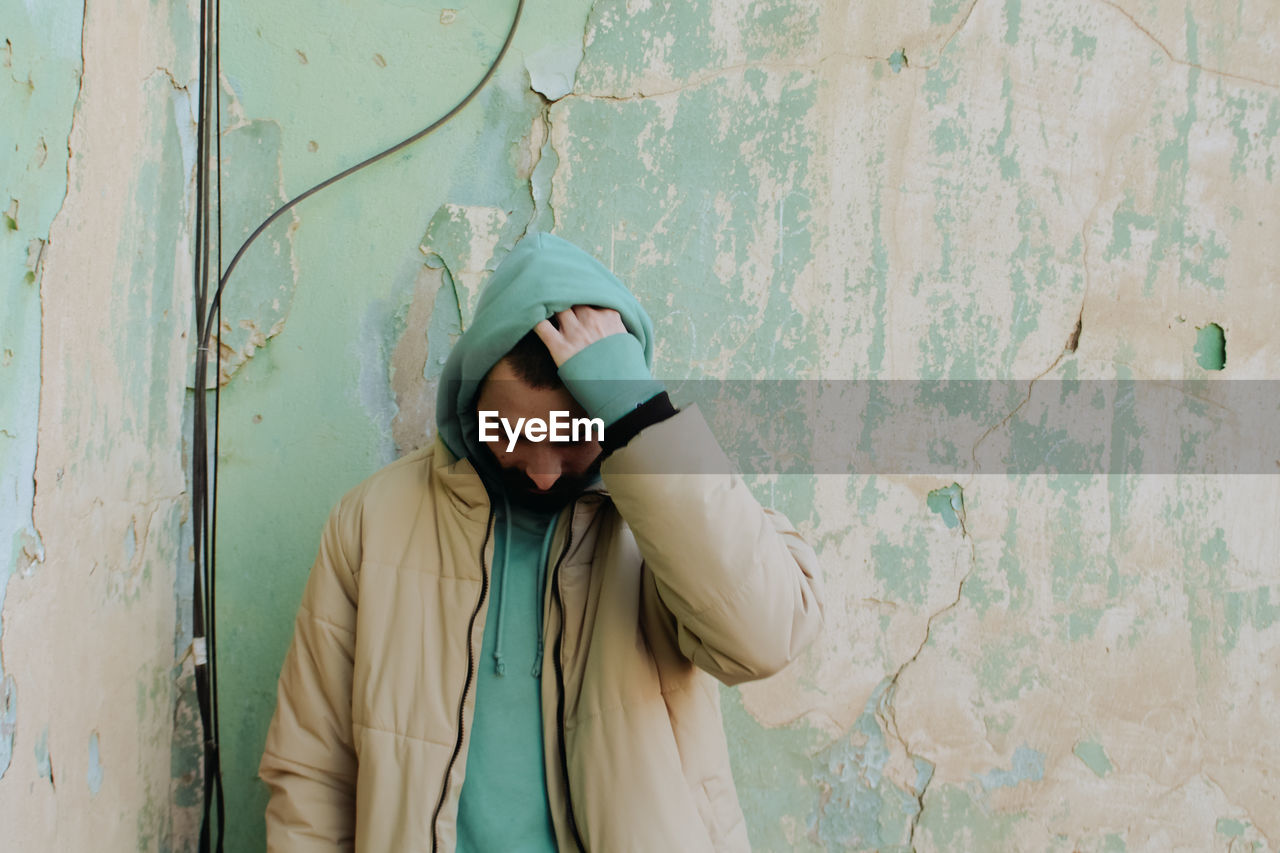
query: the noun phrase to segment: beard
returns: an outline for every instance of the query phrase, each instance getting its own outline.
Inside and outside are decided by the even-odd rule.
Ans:
[[[593,485],[598,478],[602,459],[599,455],[580,475],[562,474],[548,491],[539,491],[531,479],[519,469],[498,466],[495,458],[494,463],[498,471],[501,486],[508,500],[525,509],[544,514],[557,512]]]

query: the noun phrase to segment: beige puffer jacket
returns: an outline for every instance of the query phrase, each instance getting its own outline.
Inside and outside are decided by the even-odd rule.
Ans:
[[[750,849],[730,770],[715,679],[731,684],[766,677],[790,663],[822,627],[815,553],[781,516],[761,508],[729,464],[694,406],[644,430],[602,465],[606,493],[588,493],[564,511],[557,524],[544,606],[548,659],[541,678],[548,787],[558,845],[564,851],[717,851]],[[440,443],[382,469],[342,499],[331,515],[299,609],[259,772],[272,791],[266,815],[269,851],[453,852],[457,806],[465,769],[478,651],[486,618],[493,518],[485,489],[469,461],[456,461]]]

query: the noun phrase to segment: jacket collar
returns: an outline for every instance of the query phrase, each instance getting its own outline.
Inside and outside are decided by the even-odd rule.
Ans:
[[[490,502],[488,494],[478,472],[469,459],[458,459],[454,457],[442,439],[437,435],[434,446],[433,475],[462,513],[466,515],[482,515],[487,513]]]

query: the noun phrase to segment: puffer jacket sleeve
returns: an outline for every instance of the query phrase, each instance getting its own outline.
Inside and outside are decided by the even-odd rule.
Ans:
[[[331,514],[323,534],[318,556],[309,576],[295,622],[295,631],[278,681],[277,704],[269,729],[258,773],[270,789],[266,820],[268,852],[313,853],[353,850],[355,833],[355,792],[357,763],[353,743],[351,700],[357,598],[354,568],[359,566],[358,518],[341,503]]]
[[[606,458],[601,474],[617,508],[632,531],[664,605],[675,619],[680,648],[693,662],[728,685],[768,676],[788,665],[820,632],[823,620],[820,574],[816,555],[784,516],[761,507],[732,467],[695,405],[640,431],[629,443]]]

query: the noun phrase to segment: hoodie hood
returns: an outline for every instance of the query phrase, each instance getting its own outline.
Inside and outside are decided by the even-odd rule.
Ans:
[[[480,297],[470,327],[465,330],[448,357],[438,389],[437,425],[441,439],[456,459],[470,458],[479,471],[485,467],[473,404],[486,373],[539,322],[575,305],[590,305],[618,311],[628,332],[642,344],[647,366],[653,366],[653,330],[651,320],[622,282],[596,259],[569,242],[549,234],[533,232],[519,240],[491,276]]]

